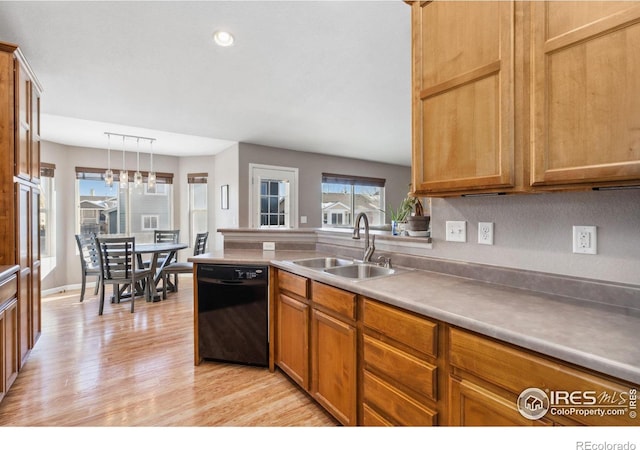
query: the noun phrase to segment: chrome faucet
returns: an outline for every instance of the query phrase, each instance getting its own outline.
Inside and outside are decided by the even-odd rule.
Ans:
[[[369,224],[368,219],[365,213],[361,211],[356,218],[352,239],[360,239],[360,220],[364,218],[365,242],[365,248],[363,260],[365,262],[370,262],[371,257],[375,250],[375,235],[372,236],[372,240],[370,245],[369,230]]]

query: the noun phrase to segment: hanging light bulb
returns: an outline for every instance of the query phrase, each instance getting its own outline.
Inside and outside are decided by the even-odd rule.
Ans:
[[[148,192],[153,193],[155,193],[156,187],[156,174],[153,169],[153,141],[154,140],[150,139],[150,168],[148,176],[147,187]]]
[[[120,172],[119,181],[120,189],[124,190],[128,189],[128,173],[125,169],[125,136],[123,136],[122,139],[122,168]]]
[[[113,172],[111,169],[110,149],[111,145],[110,141],[111,137],[111,133],[105,133],[108,137],[108,160],[107,169],[105,172],[105,185],[110,188],[113,184]]]
[[[137,188],[141,186],[143,181],[143,177],[139,169],[139,142],[140,138],[138,138],[137,141],[137,169],[134,175],[134,184]]]

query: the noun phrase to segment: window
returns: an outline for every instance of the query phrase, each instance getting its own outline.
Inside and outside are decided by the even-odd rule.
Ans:
[[[260,227],[285,227],[285,208],[288,201],[288,182],[281,180],[262,179],[260,187]]]
[[[76,199],[77,211],[77,232],[82,234],[91,232],[102,235],[113,234],[122,234],[134,236],[142,242],[152,242],[154,229],[173,229],[173,192],[172,188],[173,174],[157,173],[156,192],[152,193],[148,192],[146,181],[147,174],[143,173],[143,185],[138,187],[130,182],[127,189],[119,189],[118,176],[118,171],[114,170],[114,184],[110,187],[106,186],[104,180],[104,169],[76,167],[77,191]]]
[[[332,174],[322,174],[322,207],[323,227],[352,227],[356,216],[362,212],[366,213],[370,226],[380,226],[385,224],[384,204],[385,184],[384,179]]]
[[[41,257],[44,258],[55,256],[55,241],[53,238],[55,234],[54,226],[55,222],[55,186],[54,181],[55,165],[41,162],[41,190],[39,210],[39,233],[40,239]]]
[[[142,219],[142,225],[141,229],[144,230],[154,230],[159,228],[159,216],[157,215],[143,215],[141,219]]]
[[[208,211],[207,204],[208,200],[207,193],[207,186],[208,173],[193,173],[187,175],[189,190],[188,194],[189,198],[189,242],[195,242],[195,238],[198,233],[208,232]]]
[[[250,169],[252,188],[253,193],[250,199],[251,227],[270,228],[295,228],[297,224],[297,189],[298,169],[272,166],[262,166],[250,164]]]

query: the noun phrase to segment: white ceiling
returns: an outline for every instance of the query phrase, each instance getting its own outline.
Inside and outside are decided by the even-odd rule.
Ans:
[[[42,138],[67,145],[103,148],[107,146],[105,131],[156,137],[155,153],[179,155],[215,154],[236,142],[242,142],[409,165],[411,142],[411,64],[410,7],[402,1],[351,1],[160,1],[146,2],[128,1],[16,2],[0,1],[0,40],[19,44],[44,89],[42,100]],[[237,40],[233,47],[223,48],[213,44],[212,33],[220,28],[232,32]]]

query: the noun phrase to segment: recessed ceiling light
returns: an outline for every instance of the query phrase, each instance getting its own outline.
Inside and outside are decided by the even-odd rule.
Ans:
[[[217,45],[224,47],[232,46],[234,42],[234,38],[232,34],[226,31],[220,30],[215,32],[213,36],[215,41]]]

